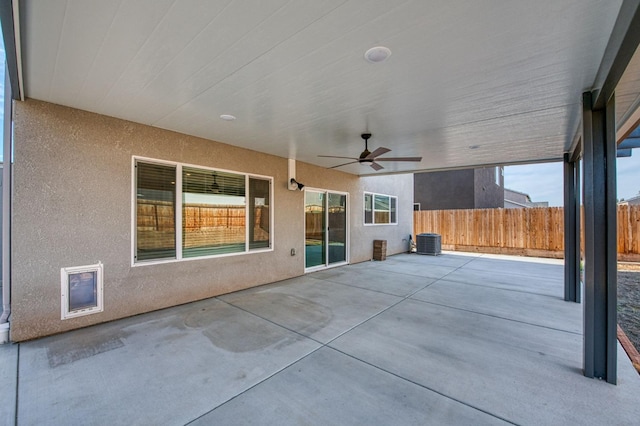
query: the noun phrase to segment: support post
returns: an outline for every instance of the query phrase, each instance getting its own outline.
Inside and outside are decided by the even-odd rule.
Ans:
[[[581,299],[580,270],[580,225],[579,174],[579,160],[573,161],[567,152],[564,156],[564,257],[565,261],[564,270],[565,274],[564,281],[565,285],[564,292],[564,300],[579,303]]]
[[[603,379],[612,384],[617,384],[617,343],[616,336],[617,314],[616,309],[617,301],[616,190],[616,154],[614,100],[613,95],[602,109],[593,109],[592,92],[585,92],[583,96],[584,185],[585,231],[585,272],[584,319],[584,374],[588,377]]]

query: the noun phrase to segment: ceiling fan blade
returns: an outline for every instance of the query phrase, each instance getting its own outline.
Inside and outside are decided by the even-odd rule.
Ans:
[[[367,156],[364,158],[369,159],[374,159],[379,156],[386,153],[391,151],[390,149],[382,147],[380,147],[376,149]]]
[[[351,157],[338,156],[322,155],[318,155],[318,157],[331,158],[347,159],[354,160],[358,160],[357,158]]]
[[[373,162],[369,165],[376,171],[378,171],[384,168],[384,167],[374,162]]]
[[[328,168],[331,169],[341,167],[347,165],[359,163],[359,161],[353,161],[351,162],[350,162],[338,165],[331,167]]]
[[[376,158],[376,161],[407,161],[418,162],[422,161],[422,157],[390,157],[388,158]]]

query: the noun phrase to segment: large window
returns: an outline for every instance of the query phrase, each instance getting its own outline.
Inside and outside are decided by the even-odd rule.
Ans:
[[[386,195],[370,193],[364,193],[364,224],[397,224],[397,197]]]
[[[189,258],[206,257],[271,249],[271,217],[270,211],[272,178],[250,175],[194,166],[135,159],[135,191],[136,197],[135,224],[134,263],[149,261],[178,260]]]

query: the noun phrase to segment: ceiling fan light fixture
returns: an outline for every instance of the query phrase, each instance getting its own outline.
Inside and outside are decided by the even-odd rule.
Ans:
[[[349,157],[325,155],[319,155],[319,157],[334,158],[338,158],[352,160],[347,163],[340,164],[336,166],[330,167],[331,169],[358,163],[369,166],[376,171],[382,170],[384,167],[377,163],[376,161],[405,161],[418,162],[422,161],[422,157],[390,157],[378,158],[382,155],[391,151],[389,148],[379,147],[372,152],[368,151],[368,140],[372,135],[369,133],[363,133],[361,136],[365,143],[365,150],[361,153],[359,157]]]
[[[390,57],[392,52],[389,48],[382,46],[377,46],[369,49],[365,52],[364,56],[367,61],[371,63],[380,63],[386,61]]]

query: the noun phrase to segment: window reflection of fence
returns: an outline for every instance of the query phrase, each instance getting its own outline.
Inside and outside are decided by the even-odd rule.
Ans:
[[[452,210],[414,211],[414,233],[436,233],[441,235],[443,249],[455,250],[527,255],[562,258],[564,254],[564,212],[562,207],[543,208]],[[619,260],[640,261],[640,206],[618,206],[617,222],[618,226],[617,241]],[[584,226],[584,218],[580,221]]]
[[[137,226],[138,230],[151,231],[173,231],[174,229],[175,216],[173,203],[160,201],[145,203],[138,200],[137,209]]]
[[[186,230],[200,229],[210,227],[245,227],[245,206],[217,206],[188,204],[183,207],[183,221]],[[138,202],[137,209],[137,225],[139,229],[163,231],[174,229],[174,210],[173,203],[158,201],[145,203]],[[269,226],[267,205],[255,207],[254,224],[268,231]]]
[[[245,239],[246,211],[246,206],[213,206],[205,204],[185,204],[183,208],[183,238],[185,247],[196,247],[204,245],[219,244],[231,244],[244,243]],[[144,201],[138,200],[137,209],[137,224],[139,247],[142,239],[144,248],[149,249],[167,248],[174,244],[173,240],[163,236],[173,235],[175,218],[173,203],[160,201]],[[255,241],[269,241],[269,215],[268,206],[256,206],[253,215],[253,231],[252,236]]]
[[[211,228],[244,228],[245,224],[245,206],[225,206],[213,207],[209,205],[188,204],[183,207],[183,220],[184,228],[186,232]]]
[[[324,216],[324,212],[313,212],[307,211],[305,214],[305,223],[306,239],[323,239]],[[340,210],[335,210],[328,213],[329,229],[337,231],[346,229],[346,215],[344,209]],[[346,232],[336,232],[331,234],[340,239],[341,240],[335,242],[345,242]]]

